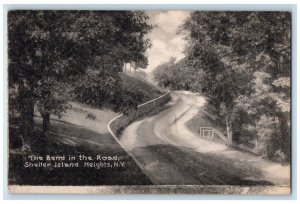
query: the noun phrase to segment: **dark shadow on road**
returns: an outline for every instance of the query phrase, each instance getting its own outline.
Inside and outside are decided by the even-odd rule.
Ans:
[[[152,162],[158,162],[161,164],[161,168],[173,168],[183,176],[192,177],[195,182],[187,184],[191,185],[234,185],[249,186],[270,185],[274,185],[271,182],[260,179],[261,172],[257,170],[245,166],[241,168],[236,167],[230,159],[226,160],[215,155],[207,153],[203,154],[184,147],[177,147],[170,145],[163,145],[161,144],[149,146],[133,148],[132,152],[143,165],[148,165],[151,160],[148,155],[156,155],[157,160]],[[164,169],[149,169],[149,171],[155,171],[156,177],[161,177],[160,173]],[[169,174],[169,176],[176,180],[174,175]]]

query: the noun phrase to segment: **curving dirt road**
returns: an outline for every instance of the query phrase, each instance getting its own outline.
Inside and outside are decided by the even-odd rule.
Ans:
[[[177,91],[172,93],[172,101],[165,105],[160,113],[133,123],[125,129],[120,141],[128,151],[137,159],[142,170],[149,178],[153,184],[158,184],[162,185],[166,184],[211,185],[265,185],[290,186],[290,167],[267,161],[254,155],[233,149],[223,144],[212,141],[201,139],[197,134],[192,132],[186,127],[185,123],[191,119],[205,103],[205,97],[186,91]]]

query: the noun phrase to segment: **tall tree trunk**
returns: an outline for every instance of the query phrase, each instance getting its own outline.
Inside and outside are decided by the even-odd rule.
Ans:
[[[48,90],[47,90],[43,92],[43,97],[45,101],[44,103],[43,106],[43,110],[41,114],[43,119],[43,136],[46,141],[48,141],[49,147],[51,143],[51,138],[49,133],[50,123],[50,104],[47,102],[46,101],[50,98],[51,92]]]
[[[41,145],[43,145],[43,149],[45,152],[49,152],[49,151],[51,147],[52,139],[50,133],[50,116],[49,112],[45,112],[42,114],[43,122],[43,139],[44,143]]]
[[[30,141],[33,134],[34,128],[34,105],[33,94],[30,88],[25,87],[23,82],[22,81],[19,85],[19,91],[20,103],[19,101],[20,109],[20,118],[21,122],[20,126],[21,134],[21,138],[24,144],[22,144],[22,148],[29,149],[30,149]]]
[[[42,115],[43,119],[43,131],[44,133],[48,133],[50,125],[50,116],[49,112],[46,112]]]
[[[130,74],[132,74],[132,68],[131,63],[129,64],[130,68]]]
[[[226,128],[227,134],[228,144],[231,145],[233,144],[233,140],[232,125],[230,119],[229,121],[229,116],[227,116],[225,117],[226,123]]]
[[[30,149],[30,142],[34,132],[34,107],[30,100],[26,99],[22,102],[26,101],[26,105],[23,104],[21,110],[20,114],[21,126],[20,128],[21,132],[21,138],[23,142],[22,147],[25,151],[25,149]]]
[[[277,115],[279,123],[280,142],[281,147],[280,147],[286,155],[288,157],[290,157],[290,150],[291,150],[290,146],[291,142],[290,131],[290,127],[288,124],[288,123],[290,120],[289,113],[282,112],[278,112]]]

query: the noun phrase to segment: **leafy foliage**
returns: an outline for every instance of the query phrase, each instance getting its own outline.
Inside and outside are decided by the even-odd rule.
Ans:
[[[229,139],[236,143],[243,141],[256,143],[256,148],[261,150],[261,153],[272,159],[278,158],[288,160],[290,156],[290,83],[290,75],[291,65],[290,52],[291,46],[290,41],[291,19],[290,13],[284,12],[192,12],[180,29],[181,33],[185,34],[188,44],[186,50],[186,57],[183,64],[172,62],[160,65],[157,69],[155,76],[160,85],[175,89],[199,90],[209,98],[210,104],[222,120]],[[180,86],[190,80],[197,81],[197,86]]]
[[[203,73],[203,72],[204,71],[195,69],[192,67],[187,66],[186,62],[183,60],[176,62],[175,58],[171,58],[169,61],[158,66],[153,72],[154,77],[158,84],[160,86],[174,90],[180,90],[182,89],[196,91],[200,91],[202,87],[200,82],[202,81]]]
[[[152,25],[148,22],[148,17],[144,12],[138,11],[17,11],[9,11],[8,18],[9,42],[9,83],[11,91],[10,104],[18,109],[23,122],[23,135],[28,135],[33,127],[33,115],[35,106],[43,117],[45,133],[49,128],[50,122],[50,114],[59,115],[67,109],[69,100],[80,97],[82,102],[101,105],[105,103],[113,102],[112,98],[118,96],[122,98],[123,94],[119,89],[120,83],[118,74],[124,62],[138,62],[145,59],[145,51],[150,46],[150,42],[145,36],[152,29]],[[114,103],[115,110],[122,110],[123,104]]]

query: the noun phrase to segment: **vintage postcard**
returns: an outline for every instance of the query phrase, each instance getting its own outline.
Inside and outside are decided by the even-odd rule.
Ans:
[[[10,10],[7,15],[8,89],[9,110],[8,115],[8,188],[10,193],[43,193],[174,194],[267,194],[286,195],[291,193],[291,26],[291,13],[280,11],[263,11],[133,10]]]

